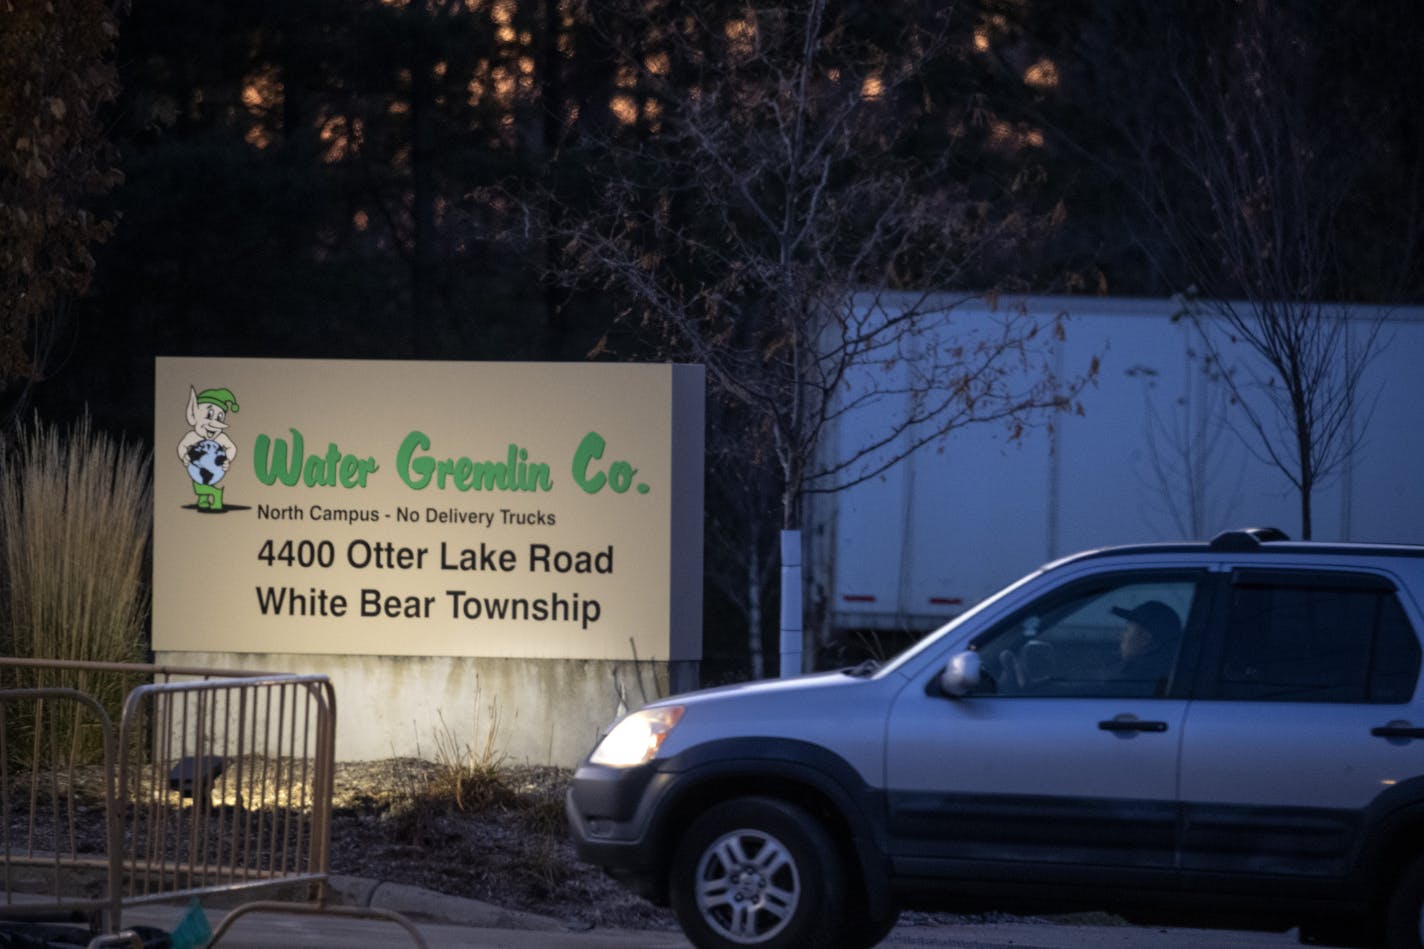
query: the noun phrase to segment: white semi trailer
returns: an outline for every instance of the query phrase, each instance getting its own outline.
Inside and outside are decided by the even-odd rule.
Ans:
[[[1072,552],[1108,544],[1206,538],[1225,528],[1270,525],[1301,536],[1299,494],[1266,454],[1224,384],[1203,372],[1203,348],[1190,320],[1175,319],[1184,305],[1171,300],[1064,297],[978,299],[956,307],[950,330],[1016,307],[1044,322],[1065,313],[1067,334],[1054,361],[1058,373],[1071,378],[1099,359],[1098,378],[1079,395],[1083,414],[1062,413],[1015,439],[995,424],[963,427],[862,485],[809,499],[804,543],[808,625],[826,642],[856,631],[914,635],[932,629],[1006,583],[1045,562]],[[1355,346],[1363,346],[1371,325],[1379,324],[1378,346],[1350,408],[1347,437],[1359,440],[1355,449],[1314,495],[1314,539],[1424,542],[1424,308],[1348,307]],[[846,419],[823,447],[826,452],[843,452],[889,426],[909,406],[882,399]],[[1206,318],[1237,378],[1269,382],[1245,343],[1232,343],[1220,318]]]

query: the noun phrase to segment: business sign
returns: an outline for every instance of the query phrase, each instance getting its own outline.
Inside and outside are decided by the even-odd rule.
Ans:
[[[153,644],[158,651],[647,659],[700,659],[704,372],[697,366],[160,358],[156,365]]]

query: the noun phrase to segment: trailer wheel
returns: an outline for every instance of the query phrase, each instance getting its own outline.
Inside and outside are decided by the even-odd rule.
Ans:
[[[834,844],[823,827],[801,808],[773,798],[745,797],[718,804],[694,821],[676,849],[670,877],[670,901],[685,934],[700,949],[725,949],[750,946],[765,949],[834,945],[843,935],[844,872]]]

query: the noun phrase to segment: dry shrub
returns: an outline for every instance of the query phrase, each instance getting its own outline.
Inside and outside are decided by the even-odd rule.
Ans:
[[[508,806],[515,797],[503,780],[501,773],[506,756],[498,749],[499,713],[496,702],[490,702],[483,740],[478,746],[472,743],[461,748],[459,740],[444,719],[443,713],[438,713],[441,728],[435,732],[436,769],[426,793],[438,798],[453,800],[454,806],[461,812],[485,810],[492,807]],[[479,692],[477,685],[475,701],[478,708]],[[475,727],[479,729],[479,717],[477,713]]]

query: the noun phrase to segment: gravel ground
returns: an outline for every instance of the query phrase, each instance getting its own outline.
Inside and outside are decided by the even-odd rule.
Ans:
[[[595,867],[578,861],[568,839],[563,816],[564,793],[571,775],[567,770],[543,767],[502,767],[471,773],[409,758],[339,765],[334,783],[331,872],[404,883],[590,926],[638,929],[677,929],[671,913],[631,894]]]

